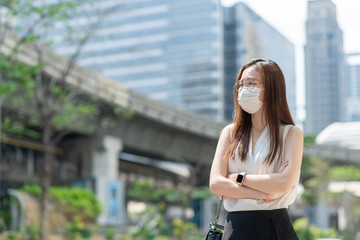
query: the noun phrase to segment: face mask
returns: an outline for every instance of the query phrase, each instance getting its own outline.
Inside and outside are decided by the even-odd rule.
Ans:
[[[238,92],[238,102],[240,106],[241,106],[243,110],[250,114],[252,114],[258,111],[261,107],[263,103],[263,102],[259,100],[259,94],[262,89],[255,87],[251,90],[249,90],[245,87]]]

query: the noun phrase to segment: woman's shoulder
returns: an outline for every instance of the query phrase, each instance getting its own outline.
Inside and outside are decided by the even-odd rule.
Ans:
[[[233,129],[234,127],[234,123],[230,123],[226,125],[222,130],[223,131],[229,131]]]
[[[234,124],[233,123],[231,123],[227,125],[222,129],[221,135],[222,134],[230,135],[231,137],[234,128]]]
[[[285,124],[281,126],[285,129],[288,129],[288,131],[287,135],[290,136],[297,138],[303,138],[303,133],[302,131],[298,126],[290,124]]]

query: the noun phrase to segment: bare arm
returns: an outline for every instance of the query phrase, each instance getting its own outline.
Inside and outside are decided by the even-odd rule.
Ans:
[[[259,191],[243,186],[240,186],[233,181],[227,178],[228,172],[228,161],[232,161],[223,158],[230,143],[230,124],[222,130],[218,143],[212,165],[210,175],[210,189],[212,193],[222,196],[233,198],[261,199],[265,199],[267,195],[263,192]]]
[[[284,149],[284,160],[288,162],[287,166],[281,173],[265,174],[259,175],[247,174],[244,183],[245,186],[259,191],[263,191],[271,194],[284,193],[290,191],[291,189],[296,183],[300,174],[302,158],[303,146],[303,135],[300,129],[296,127],[292,127],[286,137]]]

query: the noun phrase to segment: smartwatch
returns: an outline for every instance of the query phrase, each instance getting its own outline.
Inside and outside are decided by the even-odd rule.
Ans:
[[[242,186],[244,182],[246,174],[246,172],[242,172],[238,174],[237,177],[236,182],[240,184],[238,185],[241,185]]]

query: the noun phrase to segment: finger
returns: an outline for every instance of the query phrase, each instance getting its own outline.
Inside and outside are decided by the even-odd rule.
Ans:
[[[288,165],[289,161],[288,163],[288,160],[284,161],[284,163],[283,161],[282,166],[287,165]]]
[[[282,165],[279,170],[279,173],[281,173],[285,170],[288,165],[289,164],[284,164],[286,165]]]
[[[281,172],[283,172],[285,170],[287,166],[285,166],[281,168],[280,171]]]
[[[281,166],[281,168],[284,168],[288,166],[288,161],[284,162]]]

